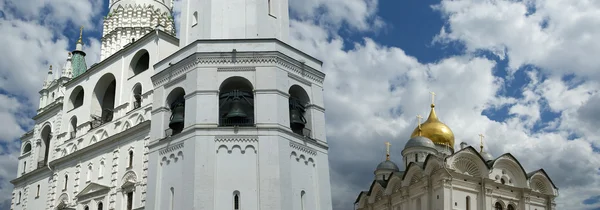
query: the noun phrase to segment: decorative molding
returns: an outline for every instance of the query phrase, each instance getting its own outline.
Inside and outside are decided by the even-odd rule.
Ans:
[[[316,150],[313,149],[301,144],[294,142],[290,141],[289,144],[290,147],[297,150],[304,152],[311,155],[316,156],[317,153]]]
[[[303,84],[308,86],[312,86],[312,83],[309,81],[301,77],[291,73],[288,73],[288,77],[297,81]]]
[[[178,76],[178,77],[174,79],[170,79],[169,82],[165,83],[164,86],[166,88],[168,88],[175,85],[180,82],[186,79],[188,75],[184,74],[180,76]]]
[[[218,70],[216,71],[221,72],[237,72],[252,71],[256,71],[256,67],[220,67],[216,69]]]
[[[234,142],[238,143],[239,142],[248,142],[246,143],[258,142],[258,136],[215,136],[215,142],[221,142],[225,143]]]
[[[168,146],[168,147],[164,149],[159,151],[159,154],[162,155],[181,149],[184,147],[184,143],[183,142],[179,142],[181,143],[178,143],[174,145]]]

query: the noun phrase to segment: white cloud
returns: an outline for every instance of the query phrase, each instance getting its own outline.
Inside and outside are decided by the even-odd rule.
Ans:
[[[344,23],[351,28],[363,31],[377,29],[384,26],[384,22],[377,14],[378,4],[379,0],[290,0],[289,2],[292,14],[305,21],[316,22],[322,25],[326,25],[338,30]]]

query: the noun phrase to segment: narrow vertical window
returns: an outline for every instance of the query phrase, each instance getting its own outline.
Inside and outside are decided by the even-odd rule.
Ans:
[[[129,210],[132,210],[133,198],[133,192],[128,192],[127,195],[127,208],[125,209]]]
[[[306,195],[305,191],[301,191],[300,200],[301,198],[301,210],[306,210],[305,207],[306,207],[306,203],[305,198],[306,200],[305,196],[306,198],[305,193]]]
[[[63,190],[66,190],[67,189],[68,181],[68,175],[65,175],[64,186]]]
[[[468,195],[466,198],[466,210],[471,210],[470,205],[470,198]]]
[[[170,189],[171,194],[170,205],[170,210],[173,210],[174,208],[174,189],[172,186]]]
[[[40,191],[40,186],[38,183],[37,188],[36,197],[39,197]]]
[[[26,171],[26,167],[27,163],[28,162],[24,161],[23,169],[23,173],[27,172]]]
[[[99,202],[97,206],[97,210],[103,210],[103,203],[101,202]]]
[[[233,204],[234,210],[239,210],[240,208],[240,202],[239,198],[240,200],[239,192],[237,191],[234,192],[233,200]]]
[[[91,164],[88,168],[87,178],[86,180],[87,182],[91,181],[91,175],[93,171],[93,168]]]
[[[98,172],[99,174],[98,173],[98,178],[102,178],[103,176],[103,174],[104,162],[102,161],[101,160]]]
[[[133,151],[129,151],[129,168],[131,168],[133,164],[133,153],[134,155]]]
[[[418,154],[415,154],[415,162],[418,162]]]
[[[20,203],[21,201],[21,192],[19,192],[18,197],[18,202],[16,203]]]
[[[196,10],[193,14],[192,19],[192,26],[194,26],[198,24],[198,13]]]
[[[272,14],[272,5],[271,0],[268,0],[268,13],[271,14]]]

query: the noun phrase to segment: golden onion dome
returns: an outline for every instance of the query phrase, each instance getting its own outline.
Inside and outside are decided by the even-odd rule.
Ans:
[[[431,110],[430,114],[428,118],[425,122],[420,125],[420,131],[418,126],[414,130],[411,135],[411,139],[417,136],[422,136],[427,138],[431,140],[434,144],[443,145],[450,146],[448,147],[454,148],[454,142],[455,140],[454,135],[450,128],[438,119],[434,109],[435,105],[431,103]]]

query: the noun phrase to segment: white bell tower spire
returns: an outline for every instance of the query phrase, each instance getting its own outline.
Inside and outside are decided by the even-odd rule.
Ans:
[[[101,59],[103,60],[121,49],[126,45],[135,41],[142,37],[159,26],[166,32],[175,36],[175,28],[174,19],[172,14],[173,6],[173,0],[109,0],[109,14],[104,18],[103,29],[103,33],[101,51]]]
[[[288,0],[183,0],[180,32],[180,47],[184,47],[198,39],[243,39],[266,38],[275,38],[285,42],[288,40],[289,32],[289,17]]]

